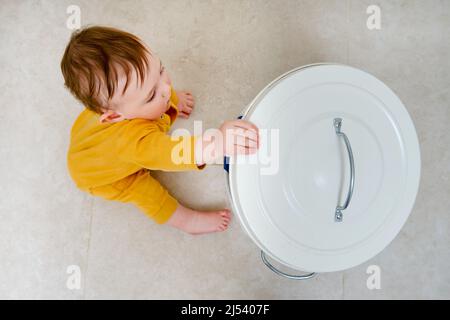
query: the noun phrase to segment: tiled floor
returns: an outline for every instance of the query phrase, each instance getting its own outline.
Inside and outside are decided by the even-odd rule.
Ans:
[[[54,298],[61,299],[126,298],[198,299],[235,298],[287,299],[398,298],[450,298],[450,58],[450,0],[401,0],[243,1],[4,1],[0,1],[0,102],[3,107],[0,116],[0,221],[0,298]],[[311,281],[295,282],[275,276],[259,260],[259,251],[243,231],[236,218],[228,232],[200,237],[188,236],[164,226],[157,226],[132,206],[93,198],[77,189],[70,179],[65,162],[70,126],[82,108],[64,88],[59,63],[70,33],[66,26],[67,6],[74,3],[80,5],[82,23],[111,25],[138,34],[162,57],[178,89],[191,89],[197,97],[197,107],[190,120],[178,120],[174,127],[192,128],[194,120],[203,120],[204,127],[217,127],[223,120],[234,118],[268,82],[294,67],[321,61],[345,63],[365,70],[381,79],[400,96],[415,123],[420,142],[422,157],[421,185],[414,210],[400,234],[382,253],[361,266],[342,272],[320,275]],[[223,169],[211,166],[201,173],[158,173],[158,177],[182,203],[200,209],[221,208],[227,204]],[[377,32],[366,28],[367,7],[372,4],[380,5],[383,27]],[[366,268],[373,264],[379,265],[382,271],[381,290],[368,290]],[[69,265],[79,265],[82,274],[81,289],[72,291],[66,287]]]

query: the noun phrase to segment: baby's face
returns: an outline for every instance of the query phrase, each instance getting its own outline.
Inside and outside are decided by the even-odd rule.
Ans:
[[[139,83],[136,72],[133,67],[131,73],[127,89],[122,96],[123,88],[125,87],[126,77],[124,73],[120,74],[117,89],[110,101],[113,110],[105,111],[99,121],[116,122],[126,119],[143,118],[141,119],[157,120],[169,107],[169,102],[171,94],[171,80],[160,60],[155,54],[147,55],[150,67],[147,68],[144,80]]]

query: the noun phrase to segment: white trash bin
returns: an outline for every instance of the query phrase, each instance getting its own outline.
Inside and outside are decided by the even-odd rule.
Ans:
[[[322,63],[296,68],[279,77],[262,90],[244,111],[240,117],[256,124],[260,129],[260,148],[256,155],[231,157],[224,166],[227,173],[228,194],[232,209],[247,233],[260,249],[263,262],[274,272],[288,278],[301,280],[311,278],[317,273],[340,271],[363,263],[381,252],[398,234],[412,210],[420,182],[420,149],[414,125],[406,109],[396,94],[377,78],[361,70],[345,65]],[[278,131],[278,169],[270,168],[261,155],[276,154],[276,143],[268,138],[276,136]],[[281,271],[270,263],[265,254],[283,265],[307,274],[295,275]],[[276,165],[273,157],[271,166]],[[264,130],[271,130],[264,136]]]

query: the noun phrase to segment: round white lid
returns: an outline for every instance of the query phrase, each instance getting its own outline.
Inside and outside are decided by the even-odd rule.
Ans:
[[[417,192],[420,178],[420,152],[416,131],[409,115],[399,98],[382,82],[366,72],[348,66],[333,64],[317,64],[294,69],[275,80],[260,92],[244,113],[243,118],[256,124],[260,130],[260,148],[257,154],[248,156],[238,156],[231,159],[228,180],[231,200],[242,225],[256,244],[274,259],[290,267],[303,271],[326,272],[342,270],[361,264],[374,256],[386,247],[400,231],[412,209]],[[334,122],[335,118],[341,118],[341,130],[347,137],[352,151],[354,166],[354,180],[352,196],[341,222],[335,220],[336,207],[344,204],[349,192],[351,171],[349,154],[343,137],[336,133]]]

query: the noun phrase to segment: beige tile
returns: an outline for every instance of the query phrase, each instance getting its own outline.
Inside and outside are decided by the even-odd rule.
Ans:
[[[274,274],[264,266],[260,260],[258,249],[243,232],[235,218],[228,232],[195,237],[187,235],[166,226],[156,225],[131,205],[126,205],[96,201],[95,206],[87,278],[86,298],[91,299],[102,298],[113,299],[263,299],[340,298],[342,294],[341,274],[321,275],[315,279],[301,283],[286,280]],[[192,196],[196,196],[196,191],[192,191]]]
[[[90,199],[77,190],[68,176],[65,159],[68,145],[68,128],[78,108],[62,89],[61,78],[58,66],[64,39],[64,23],[58,28],[58,13],[65,13],[65,7],[49,6],[47,2],[3,2],[0,14],[1,67],[0,86],[0,102],[3,107],[0,116],[0,174],[2,178],[0,208],[0,250],[2,258],[0,265],[0,297],[5,299],[32,298],[80,299],[84,295],[83,286],[78,290],[71,291],[66,286],[68,265],[85,266],[88,246],[90,214]]]
[[[371,31],[365,28],[365,9],[373,2],[367,1],[350,1],[350,34],[349,63],[370,72],[390,86],[399,96],[413,119],[418,135],[421,151],[422,168],[421,173],[421,183],[413,212],[397,238],[378,256],[359,267],[346,271],[344,279],[344,298],[370,299],[375,298],[399,299],[403,298],[412,299],[448,298],[450,294],[450,278],[447,272],[450,266],[449,234],[450,218],[448,214],[450,185],[449,181],[450,173],[450,139],[448,121],[450,119],[449,94],[450,79],[449,75],[450,65],[448,57],[450,37],[447,31],[450,26],[450,3],[446,1],[384,1],[378,2],[381,9],[382,26],[380,31]],[[366,270],[370,264],[380,265],[382,275],[382,290],[369,290],[366,286],[367,275]]]
[[[367,15],[366,8],[373,3],[367,0],[361,1],[350,0],[349,47],[349,62],[353,65],[373,73],[389,86],[403,99],[419,100],[448,90],[450,82],[449,70],[450,66],[448,55],[450,44],[448,31],[450,18],[450,2],[437,0],[424,2],[419,0],[405,1],[377,1],[381,11],[381,30],[369,30],[366,26]],[[427,105],[417,105],[425,109]]]
[[[386,250],[363,265],[341,273],[321,274],[311,281],[295,282],[278,277],[260,262],[259,251],[235,219],[229,232],[199,237],[188,236],[164,226],[156,225],[131,205],[95,199],[75,188],[64,165],[70,125],[82,108],[63,87],[58,63],[71,32],[65,26],[67,1],[16,2],[3,0],[0,15],[0,82],[2,110],[0,114],[0,174],[5,182],[1,184],[0,223],[0,298],[51,298],[66,299],[101,298],[174,299],[259,298],[263,299],[418,298],[450,298],[448,270],[450,265],[448,199],[450,188],[449,94],[450,74],[449,46],[450,2],[443,0],[377,1],[382,10],[382,30],[368,31],[366,25],[368,0],[276,1],[79,1],[83,24],[111,25],[138,34],[163,59],[178,89],[191,89],[197,100],[197,107],[191,119],[178,121],[173,128],[193,128],[194,120],[203,120],[203,128],[218,127],[223,120],[236,117],[264,86],[281,74],[297,66],[323,61],[349,64],[374,74],[394,90],[404,102],[416,125],[422,152],[422,180],[415,207],[404,229]],[[184,205],[199,209],[214,209],[227,206],[224,173],[220,166],[212,166],[201,172],[168,173],[159,171],[156,176]],[[371,264],[380,265],[382,272],[382,290],[370,292],[366,287],[366,267]],[[73,264],[81,266],[82,290],[71,291],[66,288],[66,267]]]

